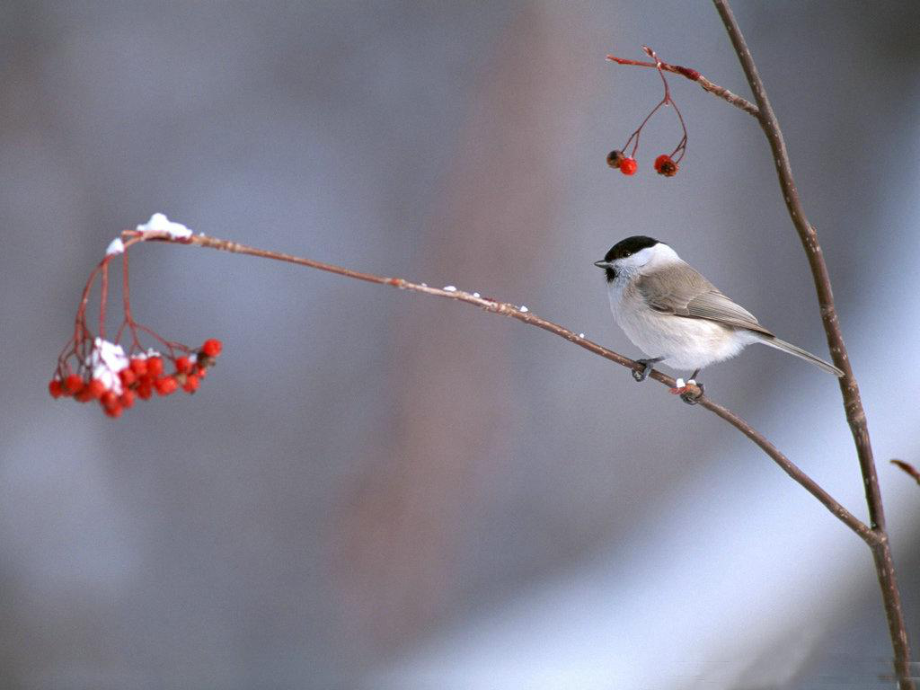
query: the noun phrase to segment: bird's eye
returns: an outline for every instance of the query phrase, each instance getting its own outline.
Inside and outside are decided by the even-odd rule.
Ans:
[[[626,258],[630,256],[631,256],[631,252],[629,251],[624,251],[622,256],[624,257],[622,258]]]

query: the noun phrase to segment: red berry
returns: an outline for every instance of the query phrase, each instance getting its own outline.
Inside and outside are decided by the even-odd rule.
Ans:
[[[91,398],[98,399],[106,392],[106,386],[100,379],[94,379],[88,384],[87,389]]]
[[[167,376],[156,380],[155,385],[157,393],[162,396],[167,396],[174,392],[178,389],[178,383],[174,376]]]
[[[161,376],[163,372],[163,360],[159,357],[152,357],[147,360],[147,374],[154,378],[157,378]]]
[[[175,360],[175,365],[177,373],[187,373],[191,371],[192,365],[191,360],[186,356],[181,356]]]
[[[190,374],[186,377],[186,381],[183,385],[183,390],[189,393],[194,393],[198,388],[200,384],[199,378],[195,374]]]
[[[83,388],[83,379],[78,375],[72,374],[67,376],[64,382],[64,387],[69,394],[75,394]]]
[[[143,400],[147,400],[151,398],[152,392],[152,384],[149,380],[145,379],[139,382],[136,390],[137,396]]]
[[[59,379],[52,379],[49,383],[49,392],[51,396],[55,399],[57,399],[63,395],[64,395],[64,391],[62,383]]]
[[[207,367],[200,365],[197,368],[196,376],[197,375],[199,379],[204,379],[207,375]]]
[[[120,404],[116,403],[116,404],[112,406],[108,406],[104,408],[106,415],[112,418],[117,418],[122,415],[123,409]]]
[[[130,369],[137,377],[141,377],[148,373],[148,364],[146,358],[132,358],[130,361]]]
[[[118,395],[113,391],[109,390],[104,392],[100,399],[100,403],[107,408],[119,405],[119,400]]]
[[[78,392],[74,394],[74,399],[79,402],[84,403],[89,401],[93,399],[90,388],[89,386],[83,386]]]
[[[660,174],[669,177],[676,175],[679,167],[677,163],[672,160],[670,156],[663,154],[656,158],[654,165],[655,170]]]
[[[135,395],[132,390],[126,389],[119,398],[119,402],[121,406],[125,409],[130,408],[134,405],[135,399]]]
[[[120,379],[124,387],[128,387],[135,383],[137,379],[136,373],[129,367],[121,370],[119,374]]]
[[[637,171],[638,167],[637,161],[633,158],[629,157],[624,159],[620,162],[619,169],[624,175],[631,176]]]
[[[219,356],[222,350],[222,344],[220,340],[211,338],[205,341],[201,349],[204,354],[210,357],[215,357]]]

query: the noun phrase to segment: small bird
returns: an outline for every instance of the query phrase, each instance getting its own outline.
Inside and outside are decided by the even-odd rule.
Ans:
[[[844,376],[840,369],[802,349],[780,339],[760,324],[754,316],[727,297],[685,261],[667,244],[646,236],[633,236],[619,242],[610,249],[602,261],[597,261],[594,265],[605,270],[610,303],[614,318],[632,342],[650,358],[637,360],[645,369],[632,372],[636,381],[644,381],[657,363],[662,362],[673,368],[693,371],[688,383],[703,389],[694,379],[705,366],[737,356],[748,344],[761,343],[796,356],[838,377]],[[679,378],[677,391],[685,402],[695,404],[696,400]]]

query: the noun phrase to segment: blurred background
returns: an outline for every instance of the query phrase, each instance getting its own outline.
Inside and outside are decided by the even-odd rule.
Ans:
[[[602,274],[591,265],[615,242],[634,233],[661,237],[780,336],[824,356],[826,348],[806,262],[784,208],[767,145],[754,120],[677,77],[670,84],[690,128],[688,154],[673,180],[652,173],[653,158],[674,148],[680,135],[672,112],[661,112],[644,131],[637,175],[627,179],[604,164],[662,96],[655,72],[606,64],[606,52],[641,59],[643,43],[746,96],[744,78],[712,6],[682,2],[68,2],[5,0],[0,6],[0,309],[3,393],[0,420],[0,671],[5,689],[205,688],[579,688],[888,688],[891,650],[871,557],[861,542],[733,428],[557,337],[467,307],[273,262],[172,246],[144,246],[132,252],[132,297],[136,317],[168,337],[192,344],[218,336],[225,353],[197,395],[153,400],[113,423],[96,408],[52,401],[45,392],[88,274],[113,236],[160,211],[200,232],[368,271],[469,290],[517,303],[632,357],[639,355],[610,318]],[[920,255],[919,3],[737,2],[735,9],[780,118],[805,206],[820,233],[851,355],[866,403],[915,655],[920,654],[920,487],[887,460],[920,460],[920,416],[911,358],[920,348],[920,311],[912,281]],[[703,375],[709,394],[749,420],[863,520],[861,479],[834,381],[821,371],[766,348],[753,348]]]

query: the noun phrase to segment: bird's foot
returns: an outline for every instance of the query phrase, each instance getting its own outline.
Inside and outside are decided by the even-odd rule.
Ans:
[[[679,395],[684,402],[691,405],[696,405],[705,393],[703,384],[697,383],[694,379],[690,379],[685,383],[683,379],[677,378],[675,387],[670,389],[670,394]]]
[[[632,376],[636,382],[642,382],[647,379],[647,378],[653,370],[653,365],[663,360],[661,358],[655,358],[651,359],[639,359],[635,361],[643,366],[643,370],[639,371],[632,370]]]

